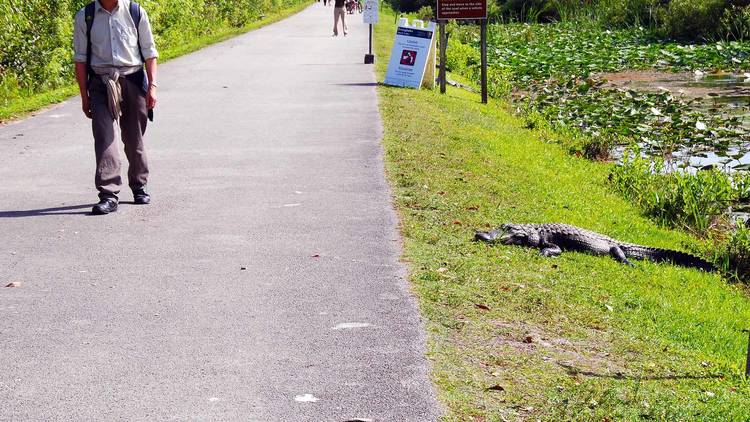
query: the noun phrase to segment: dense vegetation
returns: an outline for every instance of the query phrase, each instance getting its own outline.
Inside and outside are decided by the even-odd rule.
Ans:
[[[596,152],[633,139],[651,155],[669,156],[676,151],[688,152],[710,150],[727,152],[730,148],[750,141],[750,127],[744,126],[741,117],[720,105],[706,109],[704,101],[691,97],[684,97],[665,89],[655,92],[604,88],[606,80],[598,74],[632,69],[699,72],[719,69],[725,72],[739,72],[750,67],[750,42],[720,42],[698,45],[685,45],[672,42],[663,42],[647,31],[639,28],[611,31],[592,26],[586,27],[565,24],[547,25],[506,24],[493,26],[490,35],[489,60],[495,74],[507,75],[514,85],[525,93],[523,105],[529,111],[537,112],[555,126],[574,126],[590,137],[587,147],[596,147],[584,153],[592,158],[601,158]],[[469,75],[476,75],[478,58],[476,34],[469,28],[454,31],[453,47],[466,42],[473,48],[460,47],[451,53],[449,64],[454,71]],[[745,154],[739,148],[736,154]]]
[[[682,40],[704,41],[709,40],[742,40],[750,38],[750,0],[493,0],[488,2],[490,22],[522,22],[526,23],[559,22],[596,22],[611,29],[619,29],[631,27],[643,27],[654,31],[665,37]],[[392,5],[398,10],[409,12],[425,8],[435,8],[435,0],[390,0]]]
[[[746,0],[497,0],[493,9],[493,17],[498,19],[531,22],[566,21],[581,19],[595,20],[612,28],[639,26],[657,30],[663,34],[673,38],[697,40],[701,39],[732,38],[737,39],[748,35],[750,28],[750,11],[746,8],[750,3]]]
[[[72,83],[72,27],[74,14],[90,0],[0,0],[0,109],[13,100],[66,85]],[[159,49],[164,51],[197,37],[211,34],[227,28],[240,28],[269,12],[301,2],[297,0],[141,0],[141,4],[148,10]]]

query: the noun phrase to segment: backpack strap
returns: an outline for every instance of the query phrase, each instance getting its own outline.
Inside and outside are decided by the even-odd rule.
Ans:
[[[88,79],[91,80],[92,70],[91,65],[92,53],[91,30],[94,22],[95,12],[95,2],[91,2],[85,6],[84,12],[86,25],[87,47],[86,63]]]
[[[140,5],[134,1],[131,1],[129,11],[136,28],[136,33],[138,40],[138,47],[140,56],[143,63],[145,64],[145,60],[141,50],[140,37],[139,27],[141,21],[142,13]]]

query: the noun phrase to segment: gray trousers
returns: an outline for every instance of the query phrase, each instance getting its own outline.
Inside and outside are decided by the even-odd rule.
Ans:
[[[117,200],[122,183],[121,172],[121,162],[115,134],[116,122],[113,118],[108,106],[106,86],[97,75],[92,79],[89,89],[93,133],[95,144],[96,168],[95,183],[100,199],[111,198]],[[120,119],[120,131],[125,153],[129,163],[128,180],[131,191],[146,187],[149,173],[143,140],[147,124],[147,109],[145,95],[141,87],[121,76],[119,80],[122,93],[122,115]]]
[[[342,24],[342,28],[345,35],[348,30],[346,23],[346,11],[345,7],[334,7],[334,24],[333,31],[334,35],[338,35],[338,21],[341,20]]]

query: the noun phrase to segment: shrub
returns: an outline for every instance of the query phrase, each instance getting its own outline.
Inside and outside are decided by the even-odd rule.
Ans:
[[[721,249],[715,260],[722,268],[726,272],[740,280],[745,281],[750,280],[750,229],[741,225],[734,231]]]
[[[725,10],[720,22],[719,35],[723,40],[750,41],[750,7],[743,7],[733,6]]]
[[[600,1],[595,8],[596,14],[603,24],[609,27],[620,28],[634,26],[640,26],[653,28],[658,26],[658,18],[662,5],[660,0],[624,0],[620,1]]]
[[[72,32],[69,11],[70,3],[64,0],[55,2],[16,0],[7,0],[0,3],[0,85],[7,89],[15,85],[22,91],[28,91],[38,87],[44,88],[57,85],[66,80],[72,74],[67,65],[72,57],[72,53],[68,51],[71,43],[69,37]]]
[[[713,38],[719,31],[720,22],[725,10],[729,5],[727,1],[723,0],[671,0],[663,14],[664,28],[667,35],[675,39],[688,40],[705,40]]]
[[[0,107],[6,105],[10,100],[37,92],[60,87],[73,81],[72,48],[72,36],[73,16],[91,0],[0,0]],[[158,46],[161,51],[180,44],[192,38],[212,33],[225,28],[242,27],[268,11],[298,3],[302,0],[139,0],[148,11]]]
[[[611,159],[611,152],[615,145],[614,137],[600,137],[591,139],[584,143],[582,154],[587,159],[598,161],[603,161]]]
[[[498,98],[507,98],[511,93],[513,88],[511,71],[507,69],[495,66],[488,66],[487,72],[488,86],[488,93],[491,97]]]
[[[547,0],[505,0],[501,5],[500,9],[502,14],[512,20],[523,22],[538,22],[546,18],[559,17],[555,14],[555,10],[551,2]]]
[[[663,225],[689,230],[698,235],[703,235],[717,224],[724,224],[720,221],[731,205],[745,198],[747,191],[741,187],[747,185],[748,176],[737,175],[733,177],[714,169],[691,174],[680,172],[666,172],[664,162],[654,162],[630,156],[622,165],[615,168],[610,177],[615,188],[629,198],[635,201],[646,213]]]
[[[416,14],[417,18],[422,20],[426,22],[436,19],[435,14],[432,7],[430,6],[423,6],[418,10]]]
[[[427,6],[431,7],[436,4],[436,0],[384,0],[389,2],[393,9],[402,12],[416,12],[421,8]]]
[[[480,65],[481,58],[478,50],[451,37],[448,42],[446,54],[447,54],[446,66],[447,70],[461,74],[468,77],[474,72],[473,69]]]
[[[596,0],[498,0],[496,4],[496,13],[500,19],[505,20],[523,22],[550,22],[572,20],[579,16],[588,14],[596,3]],[[494,10],[493,6],[488,5],[489,9]]]

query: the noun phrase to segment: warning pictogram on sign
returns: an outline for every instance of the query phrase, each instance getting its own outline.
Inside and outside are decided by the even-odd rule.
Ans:
[[[416,61],[417,53],[416,51],[408,50],[403,50],[403,51],[401,55],[400,65],[414,66],[414,65]]]

